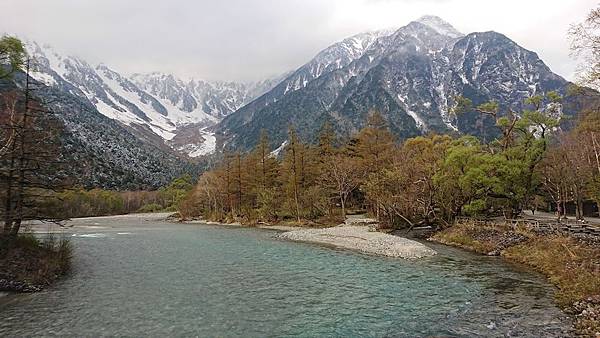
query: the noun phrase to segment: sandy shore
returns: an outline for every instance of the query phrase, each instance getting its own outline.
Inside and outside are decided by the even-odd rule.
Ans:
[[[373,231],[369,231],[369,226],[347,225],[329,228],[293,230],[280,234],[279,238],[295,241],[307,242],[331,245],[337,247],[355,250],[365,253],[393,257],[405,258],[408,259],[432,256],[436,254],[434,250],[418,242],[404,238]]]

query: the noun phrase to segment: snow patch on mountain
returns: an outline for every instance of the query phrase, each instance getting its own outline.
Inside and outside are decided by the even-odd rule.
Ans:
[[[270,153],[271,156],[274,157],[278,157],[282,151],[286,148],[289,143],[288,139],[287,141],[286,139],[281,145]]]
[[[216,148],[216,137],[214,132],[208,131],[203,127],[200,131],[201,137],[205,140],[200,144],[190,144],[181,148],[177,149],[186,153],[192,158],[210,154],[215,152]]]
[[[51,47],[24,39],[29,53],[34,59],[32,77],[44,84],[64,90],[87,100],[94,105],[100,113],[125,125],[132,127],[140,126],[148,128],[135,128],[140,132],[154,134],[162,139],[175,150],[189,149],[183,152],[192,157],[214,153],[216,143],[215,136],[204,129],[199,137],[181,137],[190,143],[184,145],[170,142],[182,131],[188,134],[190,125],[201,125],[203,129],[212,126],[245,104],[269,90],[282,79],[278,77],[262,81],[246,83],[194,80],[185,82],[172,75],[159,73],[135,74],[130,77],[123,75],[103,64],[92,66],[83,60],[73,56],[64,56]],[[154,139],[153,135],[148,135],[148,139]]]
[[[409,99],[405,96],[400,95],[402,94],[398,94],[398,98],[402,103],[405,107],[406,113],[413,119],[415,123],[418,128],[424,131],[426,130],[426,125],[422,118],[414,111],[411,110],[405,102]]]
[[[428,26],[433,29],[440,34],[448,36],[452,38],[459,38],[465,35],[457,30],[450,24],[439,17],[431,15],[425,15],[420,18],[416,21],[423,24]]]

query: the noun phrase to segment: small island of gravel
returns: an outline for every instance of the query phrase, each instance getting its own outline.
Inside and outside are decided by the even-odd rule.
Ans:
[[[341,225],[336,227],[317,229],[307,229],[288,231],[280,234],[279,238],[295,241],[317,243],[330,245],[341,248],[356,250],[364,253],[409,259],[426,257],[435,255],[436,251],[418,242],[408,239],[379,232],[371,231],[369,226],[353,225]]]

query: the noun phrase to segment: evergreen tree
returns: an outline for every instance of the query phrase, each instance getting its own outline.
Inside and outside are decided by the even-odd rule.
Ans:
[[[22,69],[27,55],[24,47],[21,41],[17,38],[9,36],[4,36],[0,38],[0,79],[11,77],[14,72]]]

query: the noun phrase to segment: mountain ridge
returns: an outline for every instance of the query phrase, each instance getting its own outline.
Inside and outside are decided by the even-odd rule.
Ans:
[[[173,75],[160,73],[137,74],[126,76],[101,63],[95,66],[77,57],[61,55],[50,46],[27,40],[26,45],[29,53],[35,61],[35,68],[32,77],[41,82],[78,96],[91,102],[99,112],[133,130],[144,140],[152,140],[156,145],[158,136],[165,145],[186,156],[195,157],[206,155],[214,152],[214,147],[207,147],[201,135],[208,136],[204,129],[215,124],[223,118],[247,102],[271,88],[277,78],[247,83],[195,80],[183,81]],[[191,138],[186,136],[191,128],[197,128],[200,137]]]
[[[480,134],[482,129],[473,125],[482,123],[489,129],[493,124],[470,111],[457,117],[451,111],[454,96],[465,96],[477,103],[493,100],[499,101],[504,109],[509,105],[522,109],[524,97],[552,90],[564,91],[567,81],[552,72],[534,52],[524,49],[503,34],[491,31],[464,34],[439,17],[426,15],[399,28],[362,32],[336,42],[320,51],[304,65],[279,77],[247,83],[225,81],[183,80],[171,74],[155,72],[124,75],[103,64],[93,66],[80,58],[62,56],[50,48],[29,42],[33,56],[41,61],[41,70],[33,74],[34,78],[90,101],[100,113],[120,123],[141,141],[190,157],[200,157],[224,150],[248,150],[256,143],[261,130],[266,129],[271,136],[273,149],[287,141],[287,127],[295,124],[303,138],[312,140],[323,122],[330,121],[340,136],[349,137],[363,126],[368,111],[375,109],[383,112],[393,132],[401,139],[431,132]]]
[[[508,104],[518,109],[524,108],[523,100],[529,96],[550,91],[565,92],[569,82],[552,72],[536,53],[523,48],[499,32],[478,32],[463,34],[441,19],[430,15],[411,22],[390,34],[378,37],[359,55],[345,65],[323,73],[295,91],[282,95],[271,101],[264,99],[279,94],[269,92],[225,118],[214,128],[221,147],[231,149],[248,149],[255,145],[261,129],[266,129],[273,141],[272,146],[276,148],[287,140],[287,127],[291,125],[297,128],[301,137],[312,140],[323,122],[331,121],[339,135],[350,136],[363,126],[368,112],[373,109],[381,111],[395,134],[402,139],[431,132],[479,134],[481,129],[473,127],[481,117],[471,111],[456,117],[451,111],[455,96],[464,96],[471,99],[477,104],[492,100],[501,102],[504,110]],[[492,129],[492,121],[484,121],[487,129]]]

